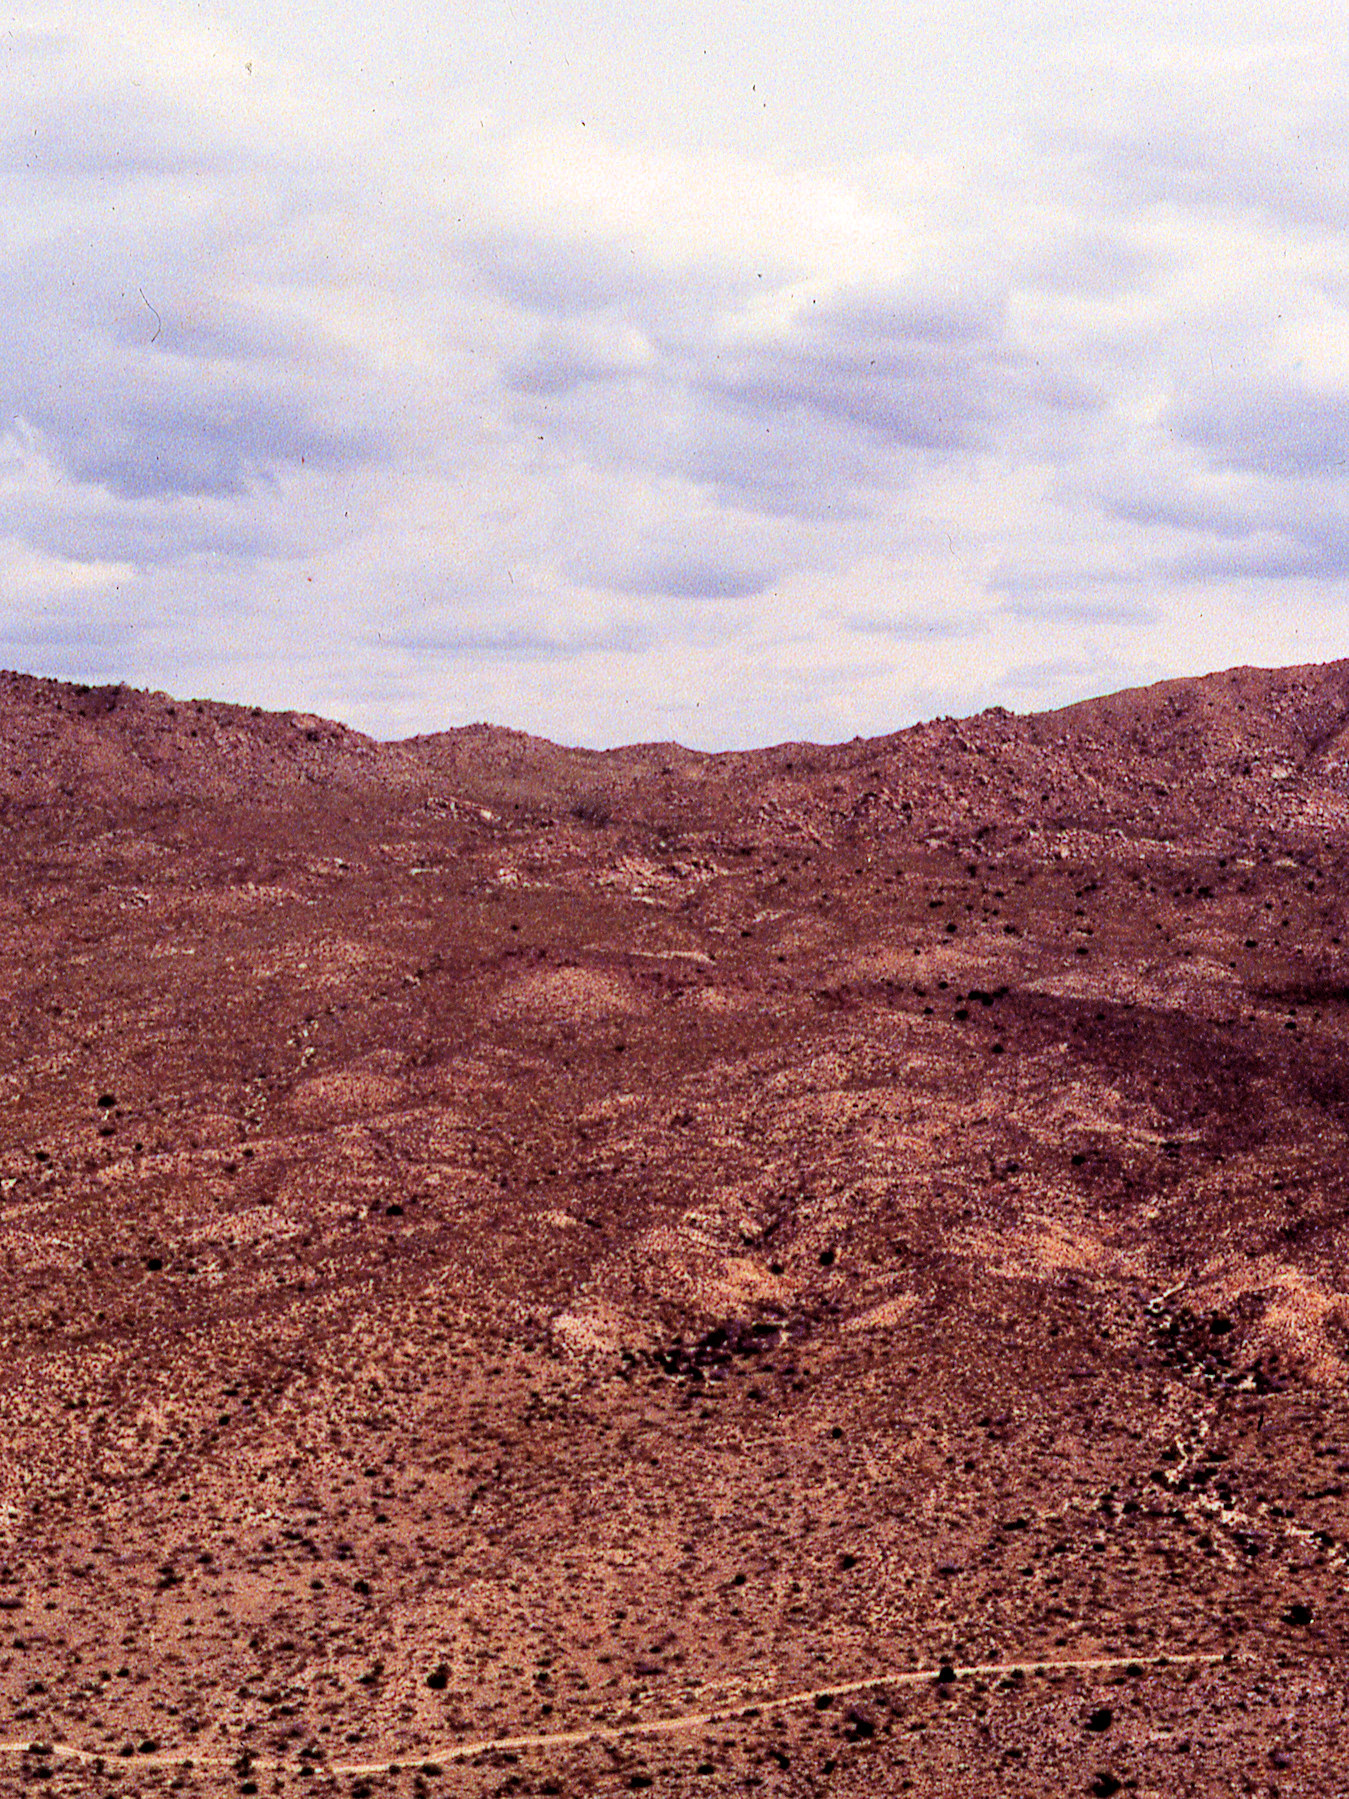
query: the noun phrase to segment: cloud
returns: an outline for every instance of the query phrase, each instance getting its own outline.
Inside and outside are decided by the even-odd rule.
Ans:
[[[1094,590],[1084,596],[1075,583],[1054,588],[1049,582],[1042,583],[1042,590],[1034,596],[1022,595],[1009,598],[1003,609],[1006,617],[1020,621],[1048,624],[1060,630],[1065,627],[1124,628],[1156,625],[1160,616],[1158,607],[1139,600],[1131,602],[1112,601],[1108,590],[1114,584],[1106,580],[1093,584]]]
[[[1129,232],[1117,225],[1060,225],[1035,244],[1033,256],[1027,259],[1025,273],[1046,295],[1060,295],[1070,300],[1124,301],[1158,274],[1165,259],[1159,248],[1143,248]]]
[[[655,350],[643,330],[619,318],[573,321],[530,332],[527,344],[505,362],[500,375],[506,388],[521,395],[549,398],[570,395],[585,386],[630,381],[654,368]]]
[[[1235,394],[1219,392],[1171,409],[1167,422],[1178,435],[1204,450],[1212,463],[1250,473],[1268,475],[1288,480],[1342,473],[1349,465],[1349,393],[1317,393],[1290,381],[1283,386]]]
[[[966,637],[979,628],[978,621],[952,619],[935,616],[926,617],[910,615],[878,616],[861,613],[849,613],[843,618],[849,630],[859,635],[881,637],[908,644],[924,644],[941,639],[952,640]]]
[[[227,144],[202,142],[199,118],[191,108],[142,91],[139,84],[125,78],[97,92],[70,93],[59,110],[19,106],[0,129],[0,169],[36,180],[86,181],[110,177],[120,182],[150,179],[221,176],[230,172],[232,158]]]
[[[12,602],[36,601],[40,604],[48,603],[54,596],[75,593],[86,595],[104,593],[132,580],[135,572],[132,564],[73,558],[60,559],[34,551],[19,539],[0,537],[0,566],[3,570],[4,591]]]
[[[166,495],[236,496],[284,467],[312,462],[320,468],[350,464],[374,454],[378,441],[373,429],[322,423],[296,404],[296,396],[261,392],[241,374],[230,381],[200,368],[166,382],[154,382],[150,394],[115,393],[115,410],[108,416],[47,406],[27,421],[43,432],[56,458],[76,482],[105,487],[120,499],[133,500]]]
[[[996,410],[995,390],[1007,354],[997,318],[977,309],[914,306],[905,295],[835,295],[824,307],[798,313],[773,335],[745,332],[704,376],[705,391],[717,401],[790,430],[803,416],[853,429],[888,444],[914,450],[944,452],[975,447]]]
[[[772,584],[773,572],[768,569],[719,564],[704,560],[675,559],[652,566],[645,576],[644,589],[679,599],[744,599],[758,595]]]
[[[457,256],[475,286],[511,307],[552,320],[611,310],[633,299],[649,285],[649,273],[635,266],[634,252],[616,241],[607,242],[527,233],[520,230],[467,238],[457,246]]]
[[[442,631],[399,631],[375,636],[368,642],[383,651],[398,652],[419,663],[429,658],[459,662],[489,659],[549,663],[572,660],[601,651],[634,654],[650,647],[652,634],[625,630],[617,626],[600,631],[585,631],[564,636],[543,633],[521,626],[495,632],[449,629]]]
[[[1090,5],[1071,18],[962,0],[959,30],[862,6],[825,42],[791,0],[806,62],[786,74],[754,7],[639,10],[616,26],[605,8],[488,4],[479,43],[414,0],[393,0],[383,35],[350,0],[278,14],[259,0],[220,0],[217,12],[111,0],[93,16],[41,5],[0,43],[16,94],[0,136],[0,571],[13,651],[144,679],[328,709],[388,731],[486,713],[569,736],[687,732],[702,743],[888,728],[913,709],[1072,696],[1072,686],[1310,641],[1333,644],[1349,533],[1345,87],[1312,14],[1184,27],[1157,7],[1120,26]]]

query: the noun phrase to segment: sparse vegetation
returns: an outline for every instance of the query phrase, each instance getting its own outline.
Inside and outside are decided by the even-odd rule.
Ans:
[[[0,1470],[0,1791],[195,1791],[465,1792],[809,1794],[1315,1791],[1345,1734],[1349,1324],[1342,1288],[1349,1119],[1349,967],[1342,945],[1349,842],[1349,668],[1173,684],[1039,719],[941,720],[875,743],[708,758],[662,746],[597,755],[481,726],[383,749],[317,719],[0,679],[0,761],[9,917],[0,1160],[0,1397],[9,1448]]]

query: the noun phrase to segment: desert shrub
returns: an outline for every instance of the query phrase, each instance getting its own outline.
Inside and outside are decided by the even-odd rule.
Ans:
[[[571,817],[599,828],[607,825],[611,821],[612,811],[607,796],[600,792],[592,792],[579,796],[571,808]]]

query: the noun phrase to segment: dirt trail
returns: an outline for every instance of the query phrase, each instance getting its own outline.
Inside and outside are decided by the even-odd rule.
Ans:
[[[786,1709],[890,1686],[920,1685],[940,1678],[941,1666],[892,1672],[775,1696],[757,1696],[711,1710],[617,1724],[597,1724],[570,1731],[516,1735],[424,1747],[362,1762],[317,1763],[336,1776],[380,1773],[416,1763],[462,1761],[491,1752],[576,1747],[593,1741],[668,1735],[745,1717],[757,1711]],[[1159,1667],[1218,1663],[1226,1659],[1224,1653],[1199,1653],[1138,1655],[1039,1661],[1012,1661],[954,1666],[956,1679],[1021,1673],[1028,1675],[1152,1666]],[[108,1753],[63,1743],[29,1739],[0,1742],[0,1754],[89,1763],[108,1761]],[[135,1757],[136,1768],[189,1766],[203,1770],[236,1767],[247,1752],[237,1751],[228,1755],[199,1755],[185,1748]],[[297,1758],[246,1754],[251,1770],[268,1771],[294,1766]]]

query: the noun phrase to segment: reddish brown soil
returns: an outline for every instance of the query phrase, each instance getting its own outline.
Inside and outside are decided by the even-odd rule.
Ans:
[[[670,745],[581,753],[487,726],[383,746],[319,719],[0,677],[0,809],[6,1049],[0,1068],[0,1792],[458,1794],[1306,1794],[1349,1791],[1345,1484],[1349,1484],[1349,664],[1181,681],[1028,719],[995,712],[854,744],[702,757]]]

